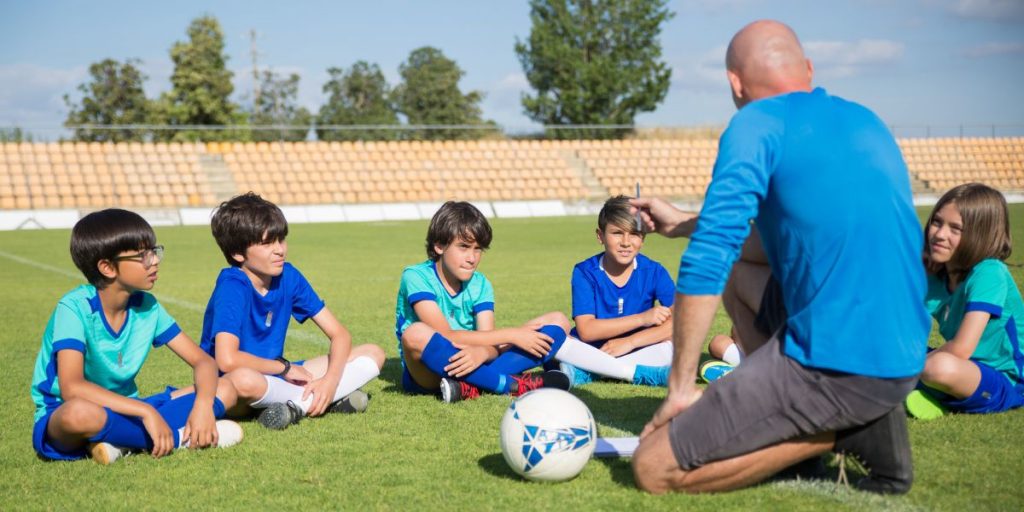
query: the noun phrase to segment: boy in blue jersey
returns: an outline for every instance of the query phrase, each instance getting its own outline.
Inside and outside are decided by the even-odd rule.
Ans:
[[[163,252],[151,227],[139,215],[125,210],[109,209],[85,215],[73,228],[70,245],[73,261],[89,282],[63,295],[47,324],[33,375],[31,394],[36,405],[33,447],[43,460],[76,460],[90,454],[96,462],[107,465],[131,450],[146,450],[158,458],[179,447],[231,446],[242,439],[242,430],[230,420],[216,420],[235,404],[236,391],[228,380],[218,379],[215,362],[198,348],[150,293],[145,293],[154,286]],[[166,345],[193,368],[194,386],[179,390],[169,387],[164,392],[140,400],[135,378],[152,348]]]
[[[403,272],[396,304],[396,331],[403,368],[402,385],[407,392],[429,394],[439,390],[444,401],[448,403],[478,397],[481,390],[516,396],[539,387],[569,388],[568,378],[556,369],[536,375],[516,375],[550,360],[565,343],[569,320],[560,312],[549,313],[536,318],[517,328],[495,329],[494,293],[490,282],[476,269],[492,238],[490,225],[480,211],[469,203],[448,201],[435,213],[428,228],[426,251],[429,259],[422,263],[408,267]]]
[[[375,345],[352,345],[350,334],[326,306],[302,274],[286,261],[288,225],[282,212],[277,206],[251,192],[222,203],[211,220],[212,233],[229,266],[221,271],[205,312],[201,348],[216,359],[217,364],[238,390],[241,407],[231,414],[247,415],[250,408],[262,409],[258,422],[270,429],[283,429],[307,416],[318,416],[328,412],[362,412],[367,406],[367,395],[358,389],[378,375],[385,359],[385,353]],[[284,357],[284,346],[290,317],[301,323],[310,318],[330,340],[329,354],[305,361],[290,361]]]
[[[572,276],[573,319],[576,324],[571,335],[598,348],[618,363],[595,373],[639,384],[664,385],[672,359],[671,333],[672,329],[671,308],[676,288],[664,266],[640,254],[645,235],[637,226],[627,198],[620,195],[607,200],[598,215],[597,238],[605,250],[575,265]],[[592,373],[563,362],[561,368],[571,379],[574,387],[592,380]]]

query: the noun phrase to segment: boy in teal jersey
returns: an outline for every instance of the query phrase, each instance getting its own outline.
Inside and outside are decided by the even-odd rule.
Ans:
[[[921,386],[908,397],[907,408],[911,414],[923,418],[938,416],[945,410],[967,413],[1000,412],[1024,405],[1024,359],[1019,340],[1024,318],[1024,304],[1017,286],[1003,261],[1010,255],[1011,245],[1007,206],[1001,193],[982,184],[970,183],[951,188],[936,204],[925,229],[926,240],[925,259],[928,270],[928,289],[924,304],[938,323],[940,333],[947,343],[929,352],[921,378]]]
[[[236,391],[228,381],[218,378],[215,362],[184,333],[148,290],[153,288],[164,249],[156,243],[153,229],[139,215],[125,210],[110,209],[88,214],[75,225],[71,237],[71,254],[75,263],[89,281],[62,297],[47,324],[34,370],[31,392],[36,407],[32,446],[43,460],[75,460],[90,454],[99,463],[108,464],[130,450],[147,450],[157,458],[178,447],[230,446],[240,441],[243,433],[236,423],[225,420],[217,421],[236,400]],[[139,400],[135,379],[151,348],[166,345],[193,368],[195,386],[179,390],[169,387],[164,392]]]
[[[428,229],[426,248],[429,259],[422,263],[408,267],[403,272],[396,305],[396,332],[403,369],[402,384],[406,392],[429,394],[439,389],[443,400],[449,403],[478,396],[480,389],[515,396],[538,387],[569,388],[568,377],[556,370],[536,375],[515,375],[548,361],[564,345],[569,324],[564,314],[557,312],[542,315],[517,328],[495,329],[494,294],[490,281],[476,270],[484,250],[488,248],[492,237],[490,225],[478,209],[468,203],[448,201],[435,213]]]

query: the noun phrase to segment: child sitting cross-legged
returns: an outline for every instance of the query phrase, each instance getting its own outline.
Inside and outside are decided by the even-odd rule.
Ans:
[[[73,228],[70,242],[72,259],[88,281],[62,296],[47,324],[33,374],[31,393],[36,406],[32,446],[43,460],[74,460],[90,455],[97,463],[108,464],[133,450],[144,450],[158,458],[178,447],[228,447],[242,440],[242,429],[231,420],[218,420],[236,403],[236,392],[230,381],[218,378],[215,362],[186,335],[153,295],[146,293],[154,287],[163,253],[149,224],[136,213],[118,209],[109,209],[87,214]],[[193,368],[194,386],[178,390],[169,387],[163,392],[140,399],[135,379],[152,348],[166,346]]]

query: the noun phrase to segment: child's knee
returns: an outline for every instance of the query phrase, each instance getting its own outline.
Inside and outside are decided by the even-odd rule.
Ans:
[[[235,391],[236,401],[238,396],[250,399],[257,399],[262,397],[266,390],[266,377],[262,374],[250,368],[238,368],[226,374],[221,380],[227,380]],[[217,392],[220,393],[220,385]]]
[[[955,376],[958,365],[957,357],[946,353],[939,352],[931,355],[926,359],[925,366],[920,377],[922,381],[929,383],[946,383],[951,381]]]
[[[238,397],[237,389],[230,379],[224,377],[218,378],[218,384],[216,392],[216,396],[227,410],[233,407],[237,401]]]
[[[567,316],[561,312],[556,311],[545,314],[538,318],[539,322],[545,325],[556,325],[568,333],[571,327],[570,322]]]
[[[422,352],[436,331],[423,322],[416,322],[409,326],[403,333],[401,339],[403,349],[418,353]]]
[[[368,357],[374,361],[378,369],[382,368],[386,359],[386,354],[382,348],[374,344],[365,344],[357,347],[353,350],[353,354],[357,357]]]
[[[723,356],[727,348],[735,342],[731,337],[723,335],[717,335],[712,338],[708,348],[709,354],[713,357],[721,359]]]
[[[60,414],[55,414],[51,421],[57,420],[57,427],[64,432],[76,434],[91,433],[100,431],[106,422],[106,412],[103,407],[83,399],[73,398],[60,405]]]

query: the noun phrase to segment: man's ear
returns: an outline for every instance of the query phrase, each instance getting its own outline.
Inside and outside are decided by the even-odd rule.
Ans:
[[[808,84],[813,86],[814,68],[813,64],[810,58],[807,58],[806,61],[808,76],[807,80]]]
[[[738,108],[747,102],[744,94],[742,81],[738,74],[730,70],[727,70],[727,76],[734,101],[734,102]]]
[[[117,276],[118,270],[116,265],[110,260],[106,259],[102,259],[97,262],[97,268],[102,276],[108,279],[113,279]]]

